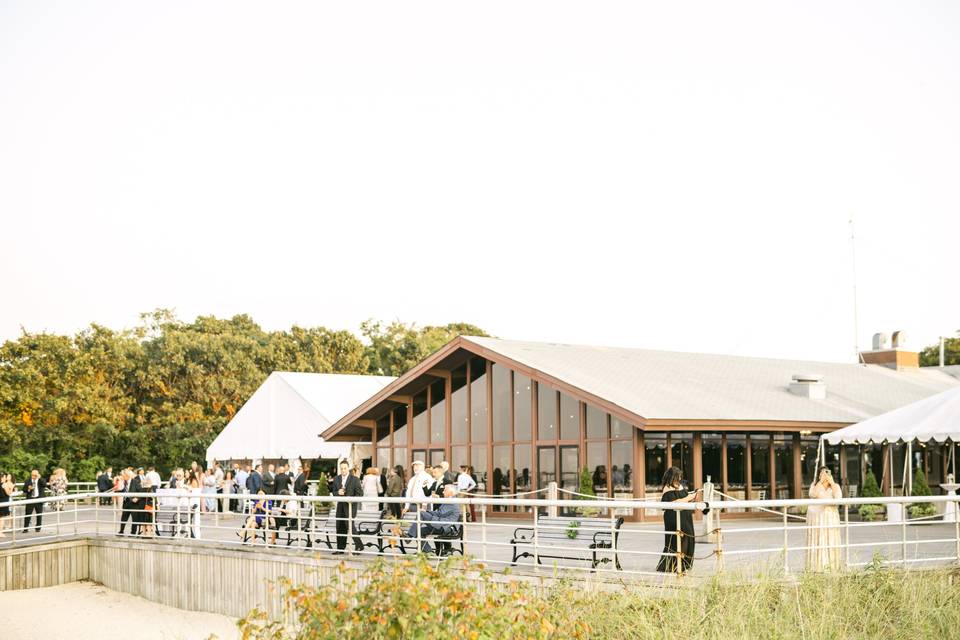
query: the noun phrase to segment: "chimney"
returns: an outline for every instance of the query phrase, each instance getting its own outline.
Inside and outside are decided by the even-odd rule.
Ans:
[[[789,391],[794,394],[803,397],[811,399],[822,400],[826,398],[826,385],[823,380],[823,376],[819,374],[797,374],[792,376],[792,380],[789,386]]]
[[[874,334],[872,342],[872,349],[868,351],[862,351],[860,355],[863,363],[884,366],[896,370],[915,368],[919,368],[919,353],[908,349],[905,331],[895,331],[892,335],[892,346],[883,332]]]

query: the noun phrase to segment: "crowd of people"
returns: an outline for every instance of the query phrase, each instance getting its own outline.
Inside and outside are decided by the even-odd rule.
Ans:
[[[48,478],[43,478],[38,470],[33,469],[19,491],[16,482],[11,474],[0,474],[0,538],[6,538],[6,531],[11,529],[15,524],[11,523],[12,515],[10,503],[15,496],[27,499],[33,499],[51,496],[65,496],[68,492],[68,482],[67,475],[64,469],[56,468]],[[24,534],[28,531],[32,521],[36,531],[41,531],[43,518],[43,503],[32,503],[26,505],[23,526]],[[64,506],[64,501],[53,501],[50,508],[55,511],[61,511]]]

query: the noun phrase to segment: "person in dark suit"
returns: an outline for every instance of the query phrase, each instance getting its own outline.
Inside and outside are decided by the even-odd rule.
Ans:
[[[292,483],[292,480],[289,475],[285,466],[281,465],[275,477],[275,490],[278,495],[287,495]]]
[[[448,462],[444,460],[440,464],[443,471],[443,480],[444,484],[457,484],[457,476],[458,474],[451,470]]]
[[[433,466],[430,470],[433,481],[428,486],[425,492],[426,497],[442,497],[444,489],[446,483],[444,479],[444,471],[441,465]],[[438,505],[433,505],[431,506],[435,507]]]
[[[304,466],[294,481],[294,493],[300,496],[304,496],[308,494],[308,479],[310,470],[309,466]]]
[[[425,553],[432,553],[432,548],[425,538],[432,534],[451,535],[458,532],[461,513],[459,505],[444,503],[435,506],[433,510],[420,512],[419,516],[420,522],[412,524],[406,534],[407,538],[414,539],[418,538],[418,525],[421,542],[421,550]],[[451,498],[456,496],[456,485],[446,484],[442,494],[442,498]],[[438,551],[442,556],[449,548],[449,542],[438,542]]]
[[[33,469],[29,479],[24,482],[23,489],[24,499],[37,499],[45,497],[47,487],[47,483],[45,479],[41,477],[38,470]],[[23,532],[26,533],[30,526],[31,514],[34,514],[36,523],[35,529],[38,533],[42,528],[43,507],[43,503],[33,503],[25,506],[25,510]]]
[[[246,487],[249,493],[256,496],[263,487],[263,483],[261,473],[262,465],[257,464],[253,472],[249,474],[246,483]]]
[[[137,537],[140,533],[140,528],[143,521],[143,507],[146,499],[134,496],[124,497],[123,506],[123,514],[121,517],[121,522],[120,535],[123,535],[125,522],[128,518],[131,522],[130,534]],[[136,472],[127,484],[127,488],[126,493],[140,493],[144,491],[143,487],[144,477],[142,468],[138,468]]]
[[[340,462],[339,467],[340,473],[335,477],[331,486],[331,495],[350,497],[362,497],[362,489],[360,479],[350,473],[350,464],[345,460]],[[336,554],[342,554],[346,548],[347,540],[347,533],[349,526],[349,518],[357,515],[358,503],[337,502],[336,509],[337,550]],[[353,535],[354,549],[358,552],[363,551],[363,544],[359,536]]]
[[[263,489],[266,495],[271,496],[276,494],[276,477],[274,465],[270,463],[266,472],[262,474]]]
[[[112,467],[109,467],[101,473],[97,478],[97,491],[100,493],[110,493],[113,489]],[[101,497],[99,500],[101,505],[109,505],[110,501],[110,497]]]

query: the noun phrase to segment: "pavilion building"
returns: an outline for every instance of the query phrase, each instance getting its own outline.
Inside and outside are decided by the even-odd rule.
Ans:
[[[709,479],[725,494],[742,499],[800,498],[814,478],[819,436],[960,385],[960,373],[949,368],[919,368],[916,354],[883,345],[862,355],[862,365],[542,343],[465,336],[456,338],[403,375],[389,383],[320,434],[326,441],[373,442],[372,465],[409,467],[413,460],[472,465],[482,493],[497,495],[515,494],[543,488],[555,480],[562,489],[578,491],[582,469],[587,467],[596,496],[634,497],[659,496],[662,473],[670,466],[678,466],[687,481],[698,487]],[[868,469],[872,470],[888,495],[902,492],[903,447],[889,453],[890,442],[826,447],[826,460],[848,495],[856,494]],[[949,444],[923,448],[914,462],[925,467],[932,486],[943,479]]]

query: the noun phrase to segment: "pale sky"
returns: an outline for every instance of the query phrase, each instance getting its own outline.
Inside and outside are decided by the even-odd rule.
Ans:
[[[960,6],[958,2],[342,2],[266,3],[0,0],[0,341],[30,331],[74,332],[94,321],[116,328],[134,326],[141,311],[174,307],[180,316],[250,314],[267,329],[318,325],[356,330],[366,317],[431,324],[466,320],[506,338],[852,362],[854,338],[850,218],[856,219],[860,347],[877,331],[905,330],[917,348],[960,330],[957,263],[960,217]]]

